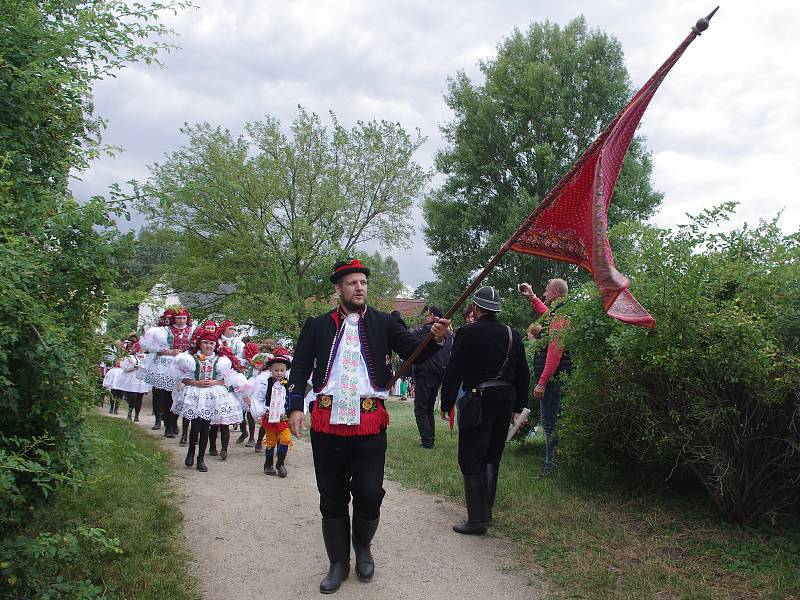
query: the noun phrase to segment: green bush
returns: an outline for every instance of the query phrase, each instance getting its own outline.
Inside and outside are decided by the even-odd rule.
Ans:
[[[658,327],[650,331],[618,323],[604,315],[592,285],[578,290],[569,310],[572,327],[567,342],[577,366],[566,387],[564,428],[571,459],[595,458],[628,468],[633,464],[654,469],[659,475],[668,477],[677,469],[688,469],[697,476],[725,518],[744,523],[789,508],[800,496],[800,236],[784,236],[774,221],[724,234],[710,233],[733,208],[730,204],[704,213],[675,232],[631,225],[617,227],[612,234],[624,239],[627,249],[619,261],[632,277],[634,294],[656,316]]]
[[[90,4],[79,0],[20,0],[0,4],[0,415],[0,537],[6,550],[13,539],[18,551],[39,552],[54,545],[53,538],[24,539],[16,535],[23,518],[49,498],[52,491],[66,483],[77,484],[90,459],[83,440],[82,419],[86,408],[93,405],[99,386],[98,364],[102,345],[98,333],[110,295],[117,281],[119,237],[114,221],[125,209],[100,197],[78,201],[69,193],[70,176],[84,169],[104,149],[99,138],[105,122],[92,114],[91,85],[137,59],[152,62],[163,44],[146,44],[147,37],[169,32],[156,21],[161,11],[182,8],[183,2],[129,4],[121,0]],[[66,547],[75,548],[79,537],[59,537]],[[0,578],[0,595],[9,580]]]

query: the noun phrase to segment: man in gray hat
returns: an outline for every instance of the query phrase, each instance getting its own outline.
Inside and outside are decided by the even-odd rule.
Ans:
[[[464,482],[468,519],[452,527],[457,533],[479,535],[484,534],[491,519],[499,469],[509,425],[527,405],[530,375],[520,335],[497,319],[497,314],[501,309],[501,299],[494,287],[484,286],[473,295],[475,323],[461,328],[456,334],[450,360],[443,380],[441,402],[442,418],[446,418],[458,401],[459,438],[458,459]]]

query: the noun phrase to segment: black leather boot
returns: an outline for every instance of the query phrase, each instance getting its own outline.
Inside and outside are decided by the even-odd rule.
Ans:
[[[190,467],[194,465],[195,453],[195,444],[191,444],[188,449],[187,454],[185,461],[185,466]]]
[[[274,450],[267,450],[265,458],[264,469],[264,474],[268,475],[273,476],[277,474],[277,472],[273,466]]]
[[[329,572],[320,584],[320,593],[327,594],[336,592],[343,581],[349,577],[350,561],[350,520],[348,516],[342,518],[330,519],[322,518],[322,529],[326,550],[330,563]]]
[[[485,466],[485,473],[487,492],[487,522],[492,522],[492,511],[495,500],[498,476],[499,465],[494,463],[487,463]]]
[[[369,521],[362,519],[354,514],[352,524],[352,543],[356,558],[355,571],[359,580],[363,582],[368,582],[372,579],[374,572],[374,561],[370,549],[371,541],[377,529],[379,523],[379,519]]]
[[[287,471],[284,465],[285,454],[278,454],[276,462],[276,472],[279,477],[284,478],[287,476]]]
[[[204,457],[198,456],[197,461],[196,470],[202,472],[206,472],[209,470],[208,469],[204,462]]]
[[[160,430],[161,428],[161,424],[162,424],[160,415],[156,415],[156,419],[155,423],[151,429],[152,430]]]
[[[473,535],[482,535],[486,533],[487,529],[487,494],[485,474],[482,473],[476,476],[464,476],[465,498],[466,502],[468,519],[453,526],[453,530],[460,534]]]

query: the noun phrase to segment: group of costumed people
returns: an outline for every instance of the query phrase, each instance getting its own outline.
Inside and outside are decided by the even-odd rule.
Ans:
[[[323,594],[336,592],[350,573],[351,546],[355,553],[355,574],[362,583],[372,580],[375,568],[371,547],[380,519],[389,415],[385,406],[393,378],[392,354],[405,359],[415,354],[414,365],[422,364],[446,347],[451,321],[443,317],[433,317],[425,331],[410,331],[398,312],[385,313],[367,305],[369,268],[356,259],[334,263],[330,279],[340,300],[337,307],[304,323],[292,358],[279,348],[267,355],[255,344],[243,344],[235,338],[235,324],[207,322],[194,330],[186,309],[167,309],[157,326],[146,331],[139,344],[140,357],[137,376],[152,388],[157,429],[163,424],[166,438],[178,435],[178,416],[183,418],[182,441],[189,446],[185,464],[206,472],[204,457],[209,437],[215,429],[222,433],[222,459],[226,458],[229,426],[241,422],[243,442],[249,429],[252,440],[255,421],[260,421],[266,449],[265,474],[286,476],[285,458],[290,446],[290,434],[301,438],[309,415],[311,448],[318,491],[322,533],[330,568],[318,587]],[[499,321],[500,295],[487,285],[474,294],[471,308],[474,322],[458,330],[443,382],[441,406],[443,419],[452,416],[455,403],[472,394],[474,422],[467,423],[465,403],[459,404],[459,466],[464,477],[467,519],[452,528],[458,533],[484,535],[491,520],[498,470],[510,424],[517,422],[527,402],[530,376],[519,334]],[[536,392],[544,392],[547,384],[541,380]]]
[[[129,419],[133,410],[138,421],[143,395],[151,390],[155,420],[152,430],[164,429],[164,436],[171,439],[180,436],[179,444],[188,446],[185,465],[206,473],[205,454],[227,459],[231,425],[242,430],[236,442],[265,452],[264,473],[286,477],[285,459],[291,445],[286,414],[286,376],[291,364],[290,352],[281,347],[265,347],[253,342],[244,343],[236,337],[236,324],[228,319],[219,324],[210,319],[195,329],[188,311],[181,306],[166,308],[156,326],[147,330],[140,339],[133,335],[119,345],[124,354],[105,376],[103,385],[112,391],[112,412],[116,412],[116,403],[122,396],[129,397]],[[255,429],[256,421],[260,424],[257,440]],[[222,445],[218,452],[216,443],[219,436]]]

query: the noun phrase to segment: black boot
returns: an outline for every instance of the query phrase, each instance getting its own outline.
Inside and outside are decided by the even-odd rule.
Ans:
[[[487,492],[487,522],[492,522],[492,511],[495,500],[498,476],[499,464],[491,463],[487,463],[485,466],[485,473]]]
[[[151,429],[152,430],[160,430],[161,426],[161,419],[160,415],[156,415],[156,419],[155,423]]]
[[[191,444],[188,449],[187,454],[185,461],[185,466],[190,467],[194,465],[195,453],[195,444]]]
[[[179,445],[184,446],[187,444],[187,433],[188,433],[185,428],[182,433],[179,441]]]
[[[274,449],[268,449],[265,454],[264,474],[273,476],[277,474],[277,472],[273,466]]]
[[[288,449],[288,446],[279,445],[277,448],[277,453],[276,470],[279,477],[283,478],[287,476],[287,471],[284,465],[284,463]]]
[[[196,469],[201,472],[206,472],[209,470],[208,469],[204,462],[204,458],[198,455]]]
[[[350,561],[350,522],[349,517],[332,519],[322,519],[322,529],[326,550],[330,563],[329,572],[320,584],[320,592],[324,594],[334,593],[338,590],[342,582],[349,577]]]
[[[458,533],[470,535],[482,535],[486,533],[487,527],[487,493],[485,476],[482,472],[479,476],[464,476],[465,497],[468,517],[467,521],[462,522],[453,526],[453,530]]]
[[[164,422],[164,438],[174,438],[175,434],[173,430],[172,420],[173,416],[178,417],[170,412],[165,413],[163,418]]]
[[[378,527],[379,519],[370,521],[364,520],[354,514],[352,524],[352,543],[356,558],[355,571],[360,581],[367,582],[372,579],[374,572],[374,561],[370,549],[371,541]]]

